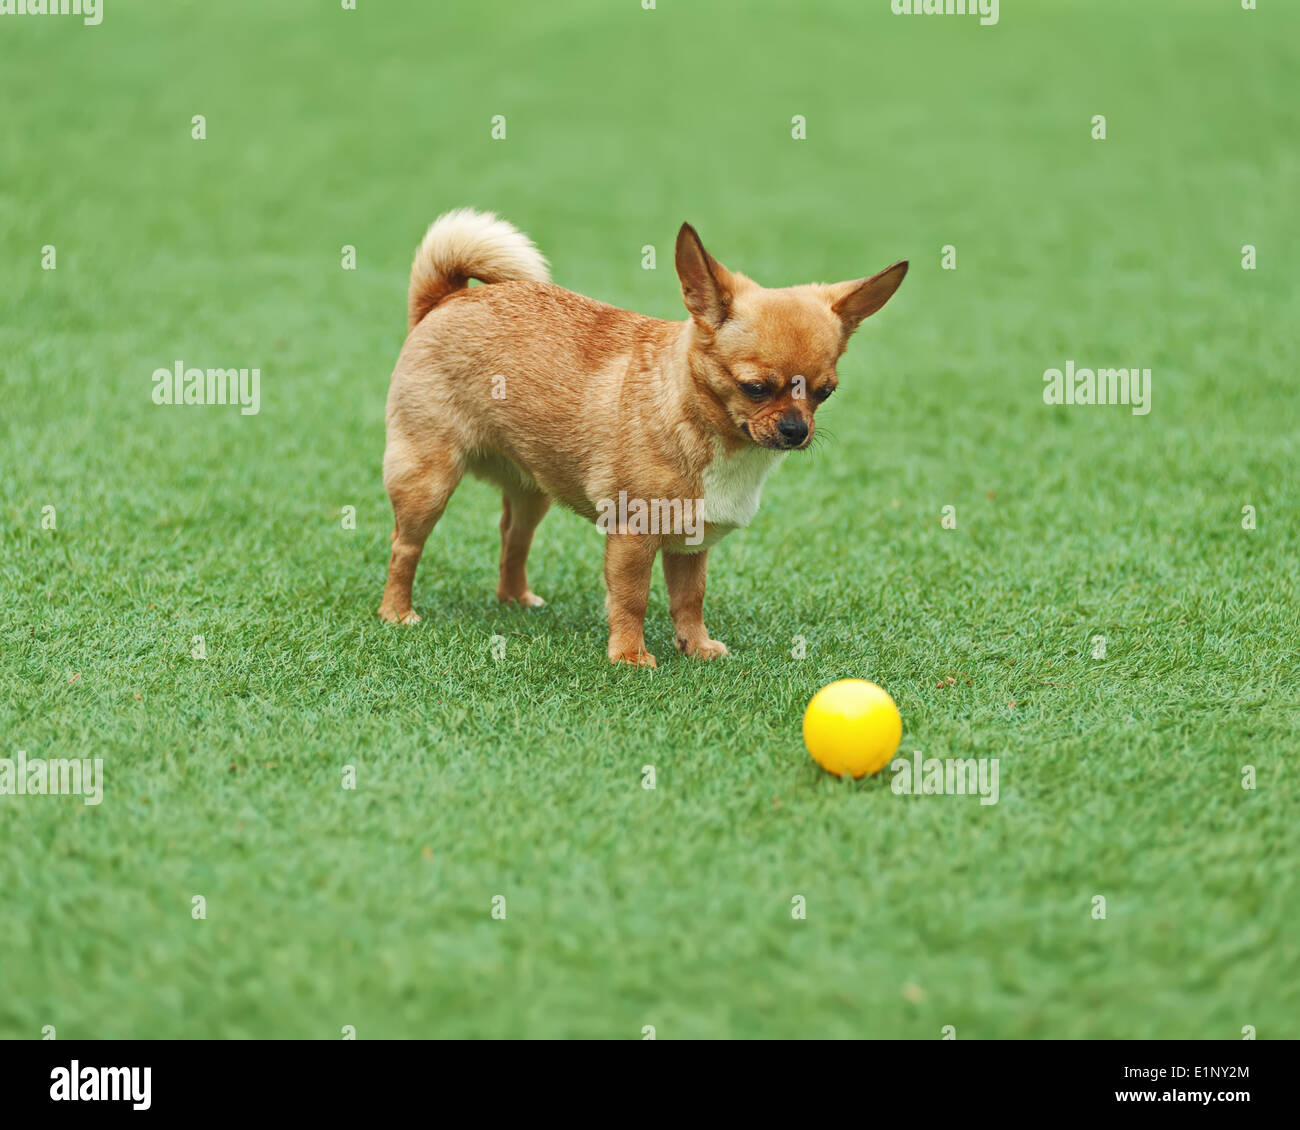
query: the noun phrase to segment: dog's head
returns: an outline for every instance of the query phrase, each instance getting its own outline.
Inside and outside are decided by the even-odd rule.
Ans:
[[[836,364],[853,332],[864,319],[879,310],[898,288],[907,270],[907,261],[899,262],[871,277],[834,284],[814,284],[768,290],[739,273],[732,273],[706,251],[693,227],[684,223],[677,237],[675,260],[685,304],[695,324],[690,364],[736,432],[763,447],[781,450],[805,448],[813,438],[815,409],[833,393],[837,383]]]

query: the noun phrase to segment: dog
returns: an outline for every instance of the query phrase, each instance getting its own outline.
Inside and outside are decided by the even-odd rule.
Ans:
[[[676,237],[675,264],[689,318],[675,323],[627,311],[552,285],[547,262],[529,237],[493,214],[459,208],[433,221],[416,252],[408,291],[408,336],[397,360],[387,400],[383,478],[395,515],[388,578],[378,615],[389,623],[416,624],[411,588],[425,542],[465,472],[494,483],[504,492],[497,599],[531,608],[545,603],[530,589],[525,564],[536,528],[554,499],[603,527],[610,661],[644,667],[657,665],[646,649],[644,625],[653,564],[660,551],[677,649],[687,656],[710,660],[727,654],[726,645],[710,638],[702,617],[708,547],[755,516],[764,480],[784,455],[812,443],[816,410],[837,388],[836,364],[855,329],[894,295],[908,268],[905,260],[863,280],[769,289],[723,266],[707,252],[694,228],[684,223]],[[645,521],[651,501],[658,502],[667,522]]]

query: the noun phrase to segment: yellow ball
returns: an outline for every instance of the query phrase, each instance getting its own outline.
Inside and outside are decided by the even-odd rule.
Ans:
[[[878,685],[862,679],[846,679],[829,684],[816,693],[808,704],[803,721],[803,734],[806,747],[815,761],[828,771],[838,776],[849,775],[855,778],[876,773],[892,759],[900,743],[902,731],[901,717],[893,698]]]

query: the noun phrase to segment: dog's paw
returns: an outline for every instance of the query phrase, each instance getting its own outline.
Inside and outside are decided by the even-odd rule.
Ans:
[[[402,614],[390,608],[382,606],[378,612],[379,617],[386,622],[398,625],[413,625],[421,622],[421,617],[411,609]]]
[[[644,651],[625,651],[617,653],[612,653],[610,657],[613,664],[625,664],[636,667],[656,668],[657,664],[654,655]]]
[[[728,654],[728,649],[723,642],[706,638],[702,640],[690,641],[683,637],[677,637],[676,644],[678,650],[688,657],[709,660],[720,658]]]
[[[531,591],[527,591],[518,596],[498,590],[497,597],[500,602],[510,604],[517,604],[521,607],[530,608],[539,608],[545,605],[545,600]]]

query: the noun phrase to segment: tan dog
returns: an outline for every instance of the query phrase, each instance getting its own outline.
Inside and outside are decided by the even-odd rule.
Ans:
[[[684,654],[709,659],[727,654],[725,645],[709,638],[702,615],[708,545],[754,518],[764,478],[787,451],[809,446],[816,409],[836,388],[836,364],[855,328],[893,295],[908,269],[902,261],[868,279],[769,290],[727,269],[706,252],[693,228],[683,224],[676,241],[676,266],[689,319],[672,323],[619,309],[550,284],[547,264],[529,238],[493,215],[458,209],[431,224],[414,259],[409,290],[409,333],[394,372],[388,399],[384,479],[396,518],[387,584],[378,615],[392,623],[415,624],[411,588],[423,545],[465,472],[490,480],[504,490],[498,599],[532,607],[544,603],[529,588],[524,565],[535,530],[554,498],[601,526],[607,535],[604,568],[610,629],[608,653],[612,661],[654,667],[642,633],[653,563],[660,549],[677,646]]]

